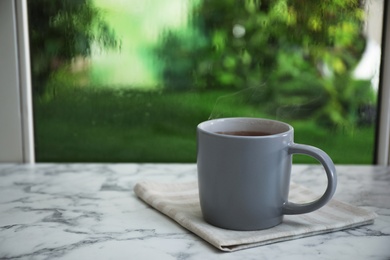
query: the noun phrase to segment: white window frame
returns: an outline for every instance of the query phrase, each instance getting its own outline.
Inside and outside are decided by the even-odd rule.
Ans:
[[[380,91],[379,95],[381,99],[379,101],[378,128],[377,132],[376,149],[375,163],[381,165],[390,165],[390,97],[390,5],[388,1],[384,1],[384,18],[382,38],[382,58],[381,63],[380,86]]]
[[[30,67],[30,59],[28,35],[27,4],[25,0],[0,0],[0,95],[0,162],[35,163],[34,148],[33,122]]]
[[[0,162],[14,162],[35,163],[34,146],[32,102],[29,47],[28,32],[27,5],[26,0],[0,0],[0,106]],[[390,72],[390,58],[390,18],[386,19],[390,14],[390,5],[385,1],[384,13],[385,21],[383,25],[384,31],[382,45],[382,56],[380,82],[379,121],[377,133],[376,158],[375,164],[384,165],[390,165]]]

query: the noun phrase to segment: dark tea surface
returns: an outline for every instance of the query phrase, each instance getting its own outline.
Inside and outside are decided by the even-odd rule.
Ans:
[[[270,133],[259,131],[227,131],[225,132],[217,132],[215,133],[226,135],[244,136],[267,136],[272,134]]]

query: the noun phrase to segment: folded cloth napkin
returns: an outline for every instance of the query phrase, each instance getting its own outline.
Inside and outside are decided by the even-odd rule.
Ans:
[[[218,228],[207,223],[203,220],[199,202],[197,182],[183,183],[160,183],[148,181],[144,181],[136,184],[134,190],[137,196],[151,206],[174,220],[182,226],[189,230],[219,249],[223,251],[233,251],[262,245],[330,232],[373,223],[376,214],[354,206],[333,199],[327,205],[316,211],[310,213],[299,215],[285,215],[282,223],[272,228],[258,231],[235,231]],[[316,198],[319,196],[299,185],[292,183],[290,189],[289,200],[296,202],[308,201]]]

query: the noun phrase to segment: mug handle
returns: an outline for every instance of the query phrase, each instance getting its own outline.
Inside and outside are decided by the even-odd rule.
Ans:
[[[317,148],[312,146],[292,143],[288,149],[288,154],[304,154],[312,157],[316,159],[321,163],[324,168],[327,175],[328,184],[326,190],[322,196],[316,200],[308,203],[299,204],[290,202],[287,202],[283,205],[282,214],[290,215],[293,214],[301,214],[311,212],[320,208],[323,206],[331,199],[335,192],[337,184],[337,180],[336,171],[334,164],[330,157],[323,151]]]

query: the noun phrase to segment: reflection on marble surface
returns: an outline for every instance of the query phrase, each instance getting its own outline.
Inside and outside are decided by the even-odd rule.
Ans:
[[[379,215],[374,224],[352,229],[278,243],[231,253],[222,253],[210,245],[151,208],[136,197],[132,189],[136,182],[145,179],[164,182],[183,182],[196,180],[196,166],[192,164],[50,164],[22,165],[0,164],[0,258],[51,259],[55,258],[68,259],[239,259],[390,259],[390,168],[369,166],[337,166],[339,182],[335,198],[353,205],[374,211]],[[300,165],[293,168],[293,181],[320,192],[325,190],[326,178],[321,167]]]

